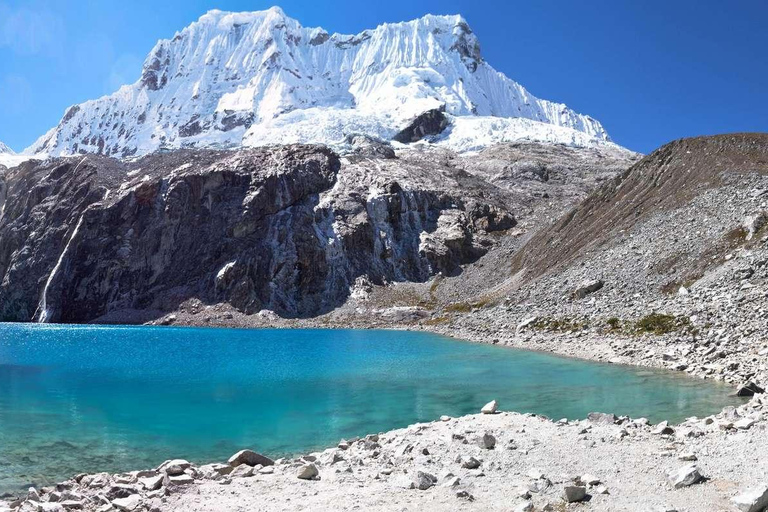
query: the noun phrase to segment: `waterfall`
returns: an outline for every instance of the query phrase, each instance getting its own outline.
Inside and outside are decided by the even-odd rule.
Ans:
[[[48,308],[47,299],[48,290],[54,278],[58,272],[73,240],[75,239],[82,224],[85,214],[84,212],[80,217],[73,231],[60,255],[56,264],[49,275],[41,295],[37,311],[39,315],[37,319],[38,323],[47,323],[50,319],[53,312]]]

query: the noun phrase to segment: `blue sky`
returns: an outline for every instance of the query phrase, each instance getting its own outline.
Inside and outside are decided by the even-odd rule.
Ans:
[[[383,22],[409,20],[427,13],[464,15],[479,38],[486,61],[540,97],[560,102],[600,120],[617,143],[645,153],[678,137],[738,131],[768,131],[768,3],[764,0],[687,0],[493,1],[435,1],[391,0],[386,2],[294,0],[275,2],[224,0],[77,0],[0,0],[0,139],[19,152],[58,122],[67,106],[107,94],[139,77],[142,60],[159,38],[169,38],[209,9],[258,10],[277,4],[305,26],[321,26],[332,32],[355,33]]]

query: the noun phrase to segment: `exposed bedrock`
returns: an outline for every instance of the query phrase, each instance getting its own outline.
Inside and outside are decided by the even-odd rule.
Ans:
[[[378,159],[358,158],[342,163],[337,155],[323,146],[288,146],[238,151],[183,151],[153,154],[128,163],[103,157],[63,158],[42,162],[29,162],[0,176],[0,201],[7,194],[0,223],[0,321],[88,322],[115,311],[167,312],[193,296],[207,303],[227,302],[247,314],[268,308],[284,316],[308,316],[332,309],[345,300],[356,278],[364,275],[375,284],[401,280],[424,281],[437,272],[460,273],[461,265],[478,259],[493,244],[486,234],[515,226],[514,216],[492,197],[484,201],[484,193],[447,186],[443,175],[398,173]]]

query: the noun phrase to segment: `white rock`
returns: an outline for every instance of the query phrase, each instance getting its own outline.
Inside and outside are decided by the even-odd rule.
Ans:
[[[751,428],[755,423],[756,422],[752,419],[748,418],[744,418],[734,423],[734,427],[740,430],[747,430]]]
[[[585,474],[580,477],[581,482],[586,485],[591,486],[601,483],[600,479],[590,474]]]
[[[151,491],[159,489],[162,485],[164,479],[163,475],[158,475],[153,477],[148,477],[139,479],[139,483],[144,486],[144,488]]]
[[[520,333],[522,330],[536,322],[537,318],[536,316],[532,316],[525,319],[518,324],[516,329],[516,333]]]
[[[670,482],[674,488],[681,488],[693,485],[701,481],[703,477],[695,465],[691,465],[675,470],[669,472],[668,477]]]
[[[400,475],[393,479],[393,485],[401,488],[408,489],[414,489],[415,485],[414,481],[407,475]]]
[[[189,475],[185,474],[180,474],[182,475],[169,476],[163,480],[164,485],[169,486],[175,486],[188,485],[193,483],[194,479]]]
[[[498,404],[496,400],[492,400],[492,401],[483,406],[481,410],[481,413],[486,414],[492,414],[496,413],[498,406]]]
[[[534,509],[533,503],[531,501],[527,501],[522,503],[515,507],[514,512],[532,512]]]
[[[129,496],[125,498],[119,498],[112,501],[112,505],[119,510],[123,512],[133,512],[139,505],[141,500],[139,496],[135,494]]]
[[[300,467],[297,472],[297,478],[305,480],[311,480],[316,478],[319,474],[317,467],[312,463],[305,465]]]
[[[759,487],[749,490],[737,496],[732,499],[733,504],[742,512],[759,512],[768,508],[768,485],[763,484]]]

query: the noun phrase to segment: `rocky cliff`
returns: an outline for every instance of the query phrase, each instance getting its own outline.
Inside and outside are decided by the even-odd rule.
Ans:
[[[345,158],[343,166],[336,154],[321,146],[290,146],[234,151],[194,150],[155,154],[130,162],[94,156],[28,162],[5,173],[0,180],[3,196],[0,224],[0,319],[16,321],[88,322],[112,312],[140,312],[144,316],[171,310],[192,296],[208,303],[225,302],[248,314],[267,308],[285,316],[313,315],[331,309],[343,301],[358,278],[376,284],[394,281],[422,281],[439,272],[449,275],[484,254],[493,243],[487,233],[509,229],[516,221],[492,186],[452,168],[436,171],[364,154],[379,151],[392,156],[376,142],[363,137],[359,153]]]

